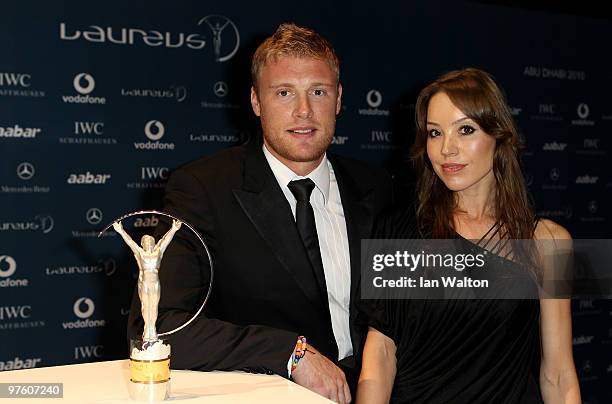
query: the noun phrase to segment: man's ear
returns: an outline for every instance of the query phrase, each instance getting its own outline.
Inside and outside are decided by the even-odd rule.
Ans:
[[[342,96],[342,86],[339,82],[338,84],[337,95],[336,114],[337,115],[340,113],[342,104],[341,100]]]
[[[250,99],[252,108],[256,116],[261,116],[261,110],[259,101],[258,96],[256,90],[254,86],[251,87]]]

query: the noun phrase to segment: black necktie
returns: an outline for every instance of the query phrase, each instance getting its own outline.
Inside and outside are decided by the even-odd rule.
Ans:
[[[314,212],[310,200],[310,196],[315,186],[314,182],[310,178],[291,181],[288,185],[288,187],[296,199],[296,221],[297,227],[307,252],[316,278],[324,298],[327,299],[327,291],[323,266],[318,239]]]

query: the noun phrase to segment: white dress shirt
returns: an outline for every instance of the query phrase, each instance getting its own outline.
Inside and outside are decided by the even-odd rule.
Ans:
[[[320,250],[324,271],[333,332],[338,348],[338,361],[354,353],[350,336],[349,319],[349,311],[351,280],[349,248],[345,218],[338,186],[332,165],[325,156],[317,168],[305,177],[296,174],[270,153],[264,144],[263,148],[264,154],[284,195],[289,203],[295,220],[296,200],[288,186],[289,182],[297,179],[310,178],[315,184],[310,200],[314,213]]]

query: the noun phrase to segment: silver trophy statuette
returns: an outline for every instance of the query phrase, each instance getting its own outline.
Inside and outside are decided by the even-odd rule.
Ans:
[[[139,275],[137,285],[138,294],[141,302],[141,309],[144,325],[142,339],[130,339],[130,381],[128,389],[131,399],[136,401],[159,402],[168,399],[170,395],[170,341],[166,337],[185,328],[200,315],[210,295],[213,279],[213,264],[209,250],[201,236],[189,223],[166,213],[150,210],[129,213],[114,220],[111,225],[129,247],[133,253],[139,268]],[[210,269],[210,277],[208,289],[198,310],[189,320],[174,329],[157,334],[156,323],[161,292],[161,288],[158,274],[163,255],[170,242],[182,225],[192,232],[200,242],[208,258]],[[140,246],[131,238],[123,228],[121,220],[144,214],[150,214],[164,216],[173,220],[171,228],[156,242],[153,236],[147,235],[142,236]],[[99,237],[111,227],[110,223],[100,232]]]
[[[158,306],[160,298],[160,285],[158,273],[163,255],[174,235],[180,228],[182,223],[174,218],[172,226],[156,244],[154,237],[145,234],[141,239],[141,247],[126,233],[120,221],[114,222],[113,227],[131,249],[137,262],[139,269],[139,274],[137,286],[139,296],[141,303],[142,316],[144,321],[143,341],[148,342],[153,342],[158,340],[156,328],[156,323],[158,312]]]

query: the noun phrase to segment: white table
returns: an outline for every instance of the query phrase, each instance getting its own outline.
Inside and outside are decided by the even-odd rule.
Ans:
[[[180,370],[171,370],[171,402],[179,404],[203,403],[217,404],[260,403],[264,404],[285,403],[330,403],[332,402],[292,382],[277,375],[252,374],[241,372],[203,372]],[[0,372],[0,383],[63,383],[63,398],[0,399],[0,402],[29,403],[34,402],[43,404],[56,402],[77,403],[137,403],[130,400],[128,392],[129,374],[129,365],[127,360],[112,361],[52,367]]]

